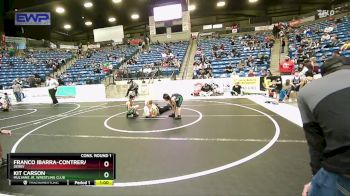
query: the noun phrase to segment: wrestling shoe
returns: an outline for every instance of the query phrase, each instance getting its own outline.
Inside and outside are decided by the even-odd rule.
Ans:
[[[175,117],[176,120],[180,120],[181,119],[181,115],[177,115],[179,116]]]

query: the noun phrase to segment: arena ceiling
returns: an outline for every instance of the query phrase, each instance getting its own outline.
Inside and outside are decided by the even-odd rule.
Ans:
[[[118,3],[112,2],[117,0],[8,0],[8,6],[5,2],[5,17],[7,26],[5,21],[5,28],[14,23],[13,19],[15,11],[37,12],[42,11],[48,11],[52,13],[52,24],[50,28],[40,27],[24,27],[25,34],[26,36],[38,38],[38,33],[43,35],[43,38],[47,38],[48,33],[45,31],[50,31],[70,36],[90,32],[94,28],[98,28],[119,25],[124,25],[125,30],[136,28],[142,26],[145,32],[148,22],[148,16],[152,14],[152,9],[155,5],[181,2],[184,8],[188,1],[190,5],[195,5],[195,10],[191,11],[191,19],[198,19],[208,17],[215,17],[224,20],[229,20],[234,21],[234,17],[246,17],[277,16],[296,15],[311,12],[321,8],[330,7],[330,3],[341,3],[347,1],[339,0],[259,0],[255,3],[249,3],[248,0],[122,0]],[[65,11],[61,14],[56,12],[56,7],[63,7]],[[225,6],[221,7],[217,7],[217,1],[225,1]],[[138,14],[139,18],[135,20],[131,18],[131,14]],[[93,6],[88,8],[83,5],[87,2],[91,2]],[[71,29],[68,30],[64,28],[65,23],[71,25]],[[109,17],[113,17],[117,20],[113,22],[107,21]],[[91,27],[84,24],[88,21],[92,22]]]

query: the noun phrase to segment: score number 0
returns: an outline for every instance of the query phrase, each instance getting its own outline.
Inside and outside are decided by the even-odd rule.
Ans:
[[[107,167],[105,168],[109,167],[109,162],[107,161],[105,161],[103,165],[105,166],[103,167]],[[109,176],[109,172],[105,172],[104,175],[105,178],[108,178]]]

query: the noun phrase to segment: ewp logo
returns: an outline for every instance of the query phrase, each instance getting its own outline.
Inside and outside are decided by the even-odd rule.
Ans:
[[[17,12],[15,15],[15,25],[51,25],[51,17],[50,12]]]

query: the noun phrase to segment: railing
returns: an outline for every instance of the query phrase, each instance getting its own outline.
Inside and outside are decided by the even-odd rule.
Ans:
[[[141,80],[145,83],[145,80],[151,80],[158,79],[159,81],[163,78],[167,78],[169,77],[173,79],[177,78],[176,77],[176,72],[177,72],[176,68],[170,73],[164,73],[164,69],[167,67],[158,66],[154,66],[150,68],[146,67],[142,67],[138,70],[134,70],[136,69],[131,67],[129,68],[121,69],[117,69],[113,71],[113,74],[109,75],[107,79],[106,78],[107,86],[115,83],[117,81],[129,80],[132,79],[137,80]]]

